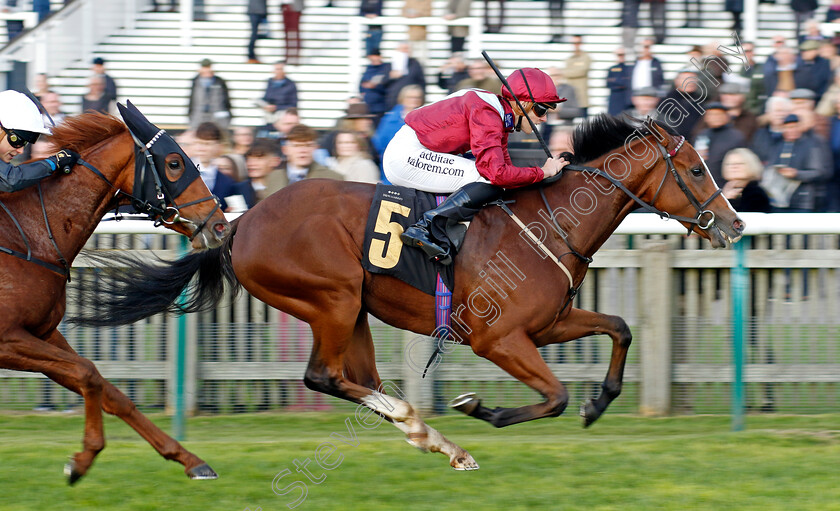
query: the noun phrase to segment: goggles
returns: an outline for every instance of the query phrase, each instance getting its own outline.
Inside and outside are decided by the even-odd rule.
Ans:
[[[532,109],[535,114],[539,117],[546,115],[549,109],[553,110],[556,106],[554,104],[538,103],[534,103]]]
[[[30,140],[32,136],[27,136],[12,129],[8,129],[0,124],[0,128],[4,131],[7,137],[10,146],[16,149],[25,147],[27,143],[34,142],[34,140]],[[37,140],[37,133],[34,138]]]

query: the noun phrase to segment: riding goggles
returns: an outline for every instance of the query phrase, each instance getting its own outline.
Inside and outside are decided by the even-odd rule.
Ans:
[[[550,108],[552,110],[556,108],[556,104],[538,103],[534,103],[532,109],[535,114],[539,117],[544,117]]]
[[[8,129],[0,124],[0,126],[7,136],[8,141],[10,146],[17,149],[25,147],[27,143],[34,143],[38,137],[39,134],[20,130]]]

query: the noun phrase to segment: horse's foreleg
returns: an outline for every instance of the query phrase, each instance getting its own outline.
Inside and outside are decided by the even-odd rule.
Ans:
[[[533,341],[522,331],[515,331],[502,338],[483,341],[472,340],[472,347],[476,354],[491,361],[509,374],[543,395],[546,400],[542,403],[514,408],[500,408],[490,409],[482,406],[480,400],[472,394],[462,395],[449,405],[466,414],[489,422],[498,428],[540,418],[560,415],[568,404],[568,394],[562,383],[557,380],[539,353]]]
[[[367,313],[363,311],[359,314],[348,342],[339,335],[341,328],[327,328],[320,324],[312,325],[315,342],[312,355],[305,376],[304,381],[308,388],[364,405],[386,418],[405,434],[408,443],[425,452],[440,452],[449,457],[451,466],[457,470],[474,470],[479,468],[474,459],[463,449],[426,424],[414,408],[406,401],[380,392],[387,389],[396,394],[401,392],[398,388],[387,385],[383,389],[375,364],[374,348],[367,320]],[[346,349],[342,351],[334,342],[346,343]],[[341,352],[339,358],[334,355]]]
[[[608,371],[602,386],[602,391],[596,399],[589,399],[581,405],[581,411],[584,427],[588,427],[601,416],[608,406],[621,392],[623,379],[623,375],[628,349],[631,343],[632,337],[630,330],[625,321],[619,317],[577,309],[572,309],[568,315],[548,332],[541,335],[536,341],[538,346],[565,342],[591,335],[602,334],[609,335],[612,340],[612,351]]]
[[[86,474],[96,456],[105,446],[102,415],[102,392],[106,382],[91,361],[35,337],[23,330],[15,330],[6,334],[0,343],[0,367],[15,370],[42,373],[63,386],[82,395],[85,403],[85,424],[83,440],[83,450],[72,457],[65,470],[69,483],[73,484]]]
[[[103,378],[102,391],[103,389],[102,409],[109,414],[117,416],[129,425],[142,437],[162,456],[166,459],[176,461],[184,465],[186,474],[192,479],[214,479],[218,476],[204,461],[187,450],[176,441],[161,430],[136,408],[135,404],[117,388]],[[63,350],[75,354],[75,351],[58,331],[54,331],[45,341]],[[63,381],[55,380],[60,384],[77,393],[81,393],[79,387],[75,386],[73,380]]]

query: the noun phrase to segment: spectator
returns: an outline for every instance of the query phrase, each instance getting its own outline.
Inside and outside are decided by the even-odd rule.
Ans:
[[[88,92],[82,99],[82,112],[93,111],[108,114],[113,113],[114,107],[113,100],[106,92],[106,83],[104,78],[100,75],[94,75],[89,78],[89,88]]]
[[[654,41],[650,39],[644,39],[641,44],[641,49],[634,64],[630,66],[632,71],[632,90],[639,90],[648,87],[653,87],[660,91],[664,84],[664,79],[663,66],[659,59],[653,56],[651,49]]]
[[[214,122],[222,128],[227,128],[231,120],[231,106],[229,92],[226,82],[215,74],[212,68],[212,61],[206,58],[201,61],[198,75],[192,80],[191,93],[189,99],[188,110],[191,128],[196,128],[204,122]]]
[[[747,95],[745,106],[749,111],[756,115],[760,115],[763,111],[767,96],[764,85],[764,77],[763,66],[760,66],[755,59],[755,44],[751,42],[744,42],[742,45],[746,61],[743,65],[737,76],[741,78],[747,86]]]
[[[821,115],[827,117],[834,117],[837,113],[836,107],[837,103],[837,99],[840,98],[840,68],[833,73],[833,82],[821,99],[816,108],[816,112]]]
[[[49,16],[51,11],[50,0],[32,0],[32,10],[38,14],[38,23],[40,23],[48,16]]]
[[[285,39],[285,62],[291,65],[298,65],[301,47],[300,26],[300,20],[304,6],[304,0],[292,0],[288,3],[284,2],[281,6]]]
[[[820,44],[820,48],[817,54],[828,61],[832,73],[840,67],[840,55],[838,55],[838,49],[832,41],[828,40],[823,40]]]
[[[764,173],[762,185],[767,192],[776,211],[783,212],[812,212],[816,210],[819,201],[824,195],[825,183],[831,176],[831,167],[827,159],[828,152],[817,137],[805,134],[800,127],[796,114],[790,114],[784,119],[782,127],[782,140],[771,146],[769,164]]]
[[[741,16],[744,10],[744,0],[724,0],[724,9],[732,14],[733,19],[733,23],[732,30],[738,32],[742,30],[742,25]]]
[[[683,0],[686,20],[682,28],[701,28],[702,26],[701,22],[703,18],[702,0]]]
[[[656,108],[660,100],[659,95],[656,89],[652,87],[645,87],[645,88],[634,90],[631,98],[632,108],[626,114],[639,119],[644,119],[650,116],[655,119],[657,115]]]
[[[570,127],[558,127],[560,128],[553,129],[549,138],[548,145],[550,153],[556,158],[563,152],[573,152],[572,138],[574,133],[574,128]]]
[[[105,66],[105,61],[100,57],[93,58],[91,69],[92,73],[97,76],[101,76],[105,81],[105,91],[111,101],[117,101],[117,86],[113,78],[106,73]]]
[[[768,195],[760,185],[763,168],[757,156],[747,148],[736,148],[726,153],[722,166],[722,173],[726,184],[723,189],[722,194],[727,198],[734,209],[740,212],[757,212],[770,213],[772,209]]]
[[[342,179],[341,175],[319,164],[314,161],[313,154],[317,146],[317,134],[313,129],[303,124],[299,124],[290,130],[286,144],[281,148],[285,159],[276,172],[269,173],[265,180],[266,188],[265,192],[269,195],[289,185],[304,179],[313,178]]]
[[[247,170],[245,156],[235,153],[226,153],[214,159],[211,164],[217,167],[218,172],[232,178],[235,182],[241,182],[247,179]]]
[[[829,138],[831,153],[833,157],[833,175],[827,185],[826,202],[826,206],[825,210],[829,212],[840,212],[840,94],[835,99],[836,102],[830,125],[830,138]]]
[[[497,0],[498,6],[498,12],[497,21],[494,23],[490,21],[490,6],[491,0],[484,0],[484,15],[485,33],[500,33],[504,22],[504,0]]]
[[[641,0],[623,0],[622,5],[621,18],[619,25],[622,29],[622,44],[628,51],[635,52],[635,43],[636,33],[639,27],[638,13],[640,6]]]
[[[230,207],[226,200],[226,197],[240,195],[244,198],[247,194],[243,186],[239,186],[233,178],[219,171],[219,169],[213,162],[226,151],[223,136],[221,129],[214,122],[204,122],[195,130],[195,142],[193,148],[193,160],[200,172],[202,179],[210,191],[219,198],[222,211],[228,211]]]
[[[726,108],[734,128],[742,133],[747,144],[751,142],[754,135],[758,128],[758,121],[756,115],[745,108],[746,96],[741,85],[734,83],[724,83],[719,87],[720,101]]]
[[[274,121],[257,131],[256,138],[265,138],[275,140],[278,148],[284,144],[290,130],[296,125],[300,123],[300,118],[296,108],[291,108],[277,112]]]
[[[456,90],[471,88],[486,90],[495,94],[501,94],[501,82],[486,61],[476,58],[471,61],[468,68],[468,75],[469,77],[457,83],[455,87]]]
[[[782,126],[784,119],[791,113],[792,107],[791,102],[787,97],[774,96],[767,99],[766,114],[763,116],[766,123],[765,127],[759,129],[755,134],[752,145],[753,152],[758,156],[765,167],[770,158],[771,147],[782,140]]]
[[[658,45],[664,43],[666,39],[666,19],[665,0],[642,0],[649,5],[650,19],[655,41]]]
[[[797,38],[799,38],[802,24],[805,20],[812,18],[814,12],[818,6],[817,0],[791,0],[790,4],[795,16],[795,34]]]
[[[279,166],[281,162],[277,145],[271,140],[257,138],[246,153],[246,161],[248,177],[248,182],[255,193],[255,202],[259,202],[268,196],[267,187],[267,179]]]
[[[195,130],[189,129],[179,134],[175,137],[176,143],[181,147],[185,154],[194,160],[195,155],[194,151],[195,143]]]
[[[49,91],[41,95],[40,100],[46,112],[56,125],[57,125],[64,121],[66,115],[61,112],[62,102],[59,94],[53,91]],[[45,125],[50,126],[51,124],[47,118]]]
[[[391,70],[391,65],[383,62],[379,50],[375,50],[367,55],[369,63],[362,76],[360,83],[360,91],[363,96],[363,101],[367,105],[369,112],[379,118],[387,111],[387,87]]]
[[[791,107],[791,112],[799,117],[799,128],[804,133],[814,133],[824,140],[828,139],[829,133],[829,123],[826,117],[818,115],[815,111],[815,94],[811,91],[807,89],[796,89],[790,93]]]
[[[556,109],[553,113],[556,118],[560,120],[562,124],[570,124],[577,118],[581,116],[581,110],[576,95],[576,91],[571,85],[567,83],[563,70],[558,68],[553,67],[548,69],[548,73],[555,85],[557,94],[559,98],[566,98],[566,101],[557,104]]]
[[[254,142],[255,136],[254,130],[252,127],[242,126],[238,126],[233,129],[233,134],[232,138],[234,147],[233,148],[233,153],[241,155],[245,155],[253,142]]]
[[[449,58],[441,69],[437,76],[437,83],[440,88],[445,90],[450,94],[457,90],[456,85],[463,80],[468,78],[469,76],[463,57],[459,53],[455,53]]]
[[[335,138],[335,161],[332,168],[342,176],[344,180],[374,184],[380,180],[380,168],[370,159],[365,140],[356,133],[349,131],[340,131]]]
[[[261,105],[264,111],[269,114],[273,114],[279,110],[285,110],[289,108],[296,108],[298,103],[296,83],[286,76],[284,62],[279,61],[274,64],[274,74],[268,81]]]
[[[831,0],[831,3],[826,14],[826,22],[831,23],[837,23],[840,19],[840,0]]]
[[[831,74],[830,63],[825,59],[818,55],[819,51],[820,43],[816,41],[807,40],[800,45],[800,53],[796,60],[794,75],[794,84],[797,89],[802,88],[808,89],[814,92],[818,101],[826,91],[831,81]]]
[[[45,73],[38,73],[35,77],[33,91],[33,93],[40,101],[43,95],[50,91],[48,80],[48,75]]]
[[[678,111],[675,121],[676,125],[668,124],[680,135],[690,139],[693,129],[702,116],[696,107],[702,104],[706,95],[705,91],[697,86],[701,82],[693,69],[686,68],[680,71],[674,81],[674,88],[665,95],[657,109],[661,111],[658,116],[661,119],[668,119],[668,112]]]
[[[397,132],[405,123],[405,116],[410,112],[422,106],[425,102],[425,95],[423,91],[419,86],[414,85],[410,85],[403,88],[400,92],[398,99],[398,103],[388,112],[384,116],[377,127],[372,139],[373,146],[377,153],[380,161],[385,150],[388,144]]]
[[[259,63],[255,50],[260,26],[267,18],[267,0],[248,0],[247,13],[249,18],[251,31],[247,51],[248,63]]]
[[[153,6],[152,12],[162,12],[161,4],[163,3],[162,0],[152,0]],[[169,5],[168,12],[177,12],[178,9],[176,4],[176,0],[166,0]]]
[[[775,75],[775,69],[777,64],[776,55],[781,48],[786,47],[786,40],[783,35],[777,34],[772,37],[773,43],[773,52],[767,58],[764,64],[763,74],[765,75],[771,74]]]
[[[472,0],[447,0],[446,11],[443,19],[450,20],[464,18],[470,16],[470,12]],[[469,31],[468,27],[460,26],[450,26],[448,30],[451,38],[450,49],[453,54],[464,51],[465,45],[465,41]]]
[[[363,103],[350,103],[345,115],[336,124],[336,128],[324,136],[321,142],[322,151],[326,151],[328,156],[335,157],[335,138],[338,132],[343,131],[349,131],[358,135],[364,142],[363,146],[370,152],[371,159],[378,165],[380,161],[378,154],[373,146],[372,139],[375,130],[374,123],[375,116],[369,113],[367,106]],[[328,159],[325,157],[321,159],[324,165]]]
[[[765,66],[765,71],[764,75],[765,87],[768,97],[778,92],[789,92],[795,88],[794,72],[796,68],[796,57],[792,49],[786,46],[782,46],[775,51],[772,62],[769,56]]]
[[[575,89],[576,97],[581,110],[582,117],[587,118],[587,109],[589,105],[588,86],[588,75],[591,65],[591,59],[589,55],[582,50],[582,36],[578,35],[574,35],[571,39],[573,50],[572,56],[568,57],[565,63],[565,75],[568,80],[570,85]]]
[[[726,107],[720,103],[710,103],[705,108],[705,113],[703,118],[706,128],[698,135],[693,144],[695,148],[704,160],[718,186],[723,187],[725,182],[722,176],[722,162],[726,153],[735,148],[745,147],[746,143],[743,134],[733,127]]]
[[[20,35],[24,31],[23,21],[19,19],[7,19],[6,21],[8,42],[10,42]],[[18,0],[6,0],[3,12],[17,12],[21,9],[18,8]]]
[[[365,47],[366,55],[370,55],[374,52],[379,52],[383,34],[382,25],[368,25],[365,40]],[[361,0],[360,11],[360,15],[370,19],[374,19],[382,15],[383,0]]]
[[[411,49],[409,43],[405,42],[399,44],[393,58],[386,88],[387,88],[386,103],[387,109],[393,108],[397,103],[397,98],[401,89],[408,85],[417,85],[425,92],[426,83],[424,70],[419,61],[411,56]]]
[[[552,35],[547,43],[558,43],[562,42],[564,27],[564,14],[565,0],[548,0],[549,25],[549,29]]]
[[[625,63],[625,51],[623,47],[619,47],[614,51],[617,62],[609,69],[606,81],[607,87],[610,91],[608,102],[608,114],[613,115],[618,115],[632,106],[631,95],[632,72],[633,67]]]
[[[411,48],[411,52],[420,57],[420,61],[426,63],[427,53],[427,47],[426,43],[427,33],[426,25],[409,25],[407,32],[409,44],[407,45]],[[402,13],[403,17],[407,18],[430,17],[432,13],[432,4],[431,0],[404,0]]]

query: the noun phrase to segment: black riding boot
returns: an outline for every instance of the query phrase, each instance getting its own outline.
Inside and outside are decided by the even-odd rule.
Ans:
[[[421,248],[432,260],[436,260],[445,265],[451,264],[452,260],[451,248],[446,241],[445,230],[448,222],[458,222],[471,219],[484,205],[501,197],[504,189],[490,184],[477,182],[469,184],[454,192],[442,203],[436,208],[425,212],[421,220],[408,228],[400,236],[401,241],[408,246]]]

